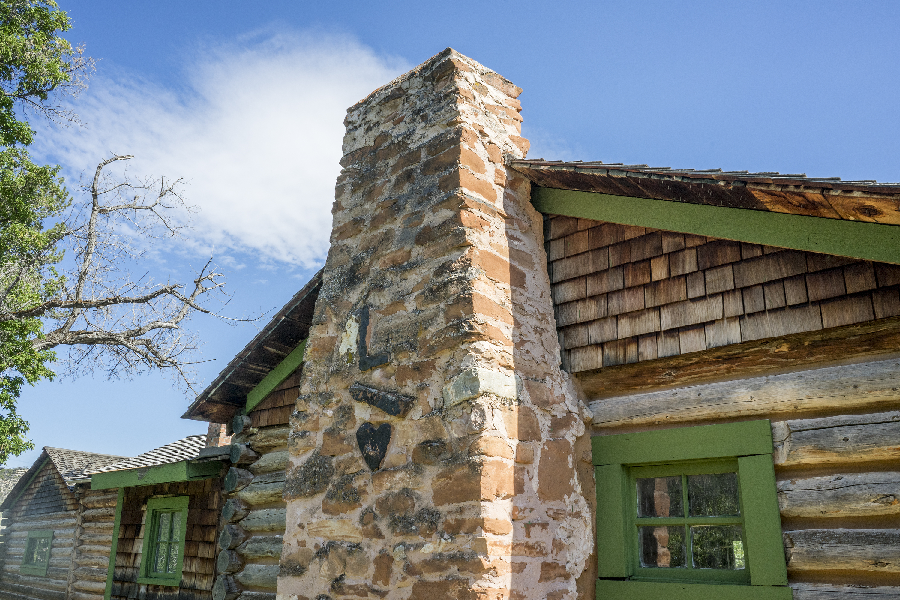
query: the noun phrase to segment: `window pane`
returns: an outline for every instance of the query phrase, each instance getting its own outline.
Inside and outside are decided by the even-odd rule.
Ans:
[[[34,558],[35,563],[43,565],[48,562],[51,539],[47,537],[43,537],[41,538],[37,538],[35,547]]]
[[[156,555],[155,557],[153,571],[157,573],[164,573],[166,568],[169,544],[163,542],[156,545]]]
[[[683,516],[682,495],[682,480],[680,475],[675,477],[641,478],[636,480],[638,504],[638,517],[678,517]]]
[[[170,546],[170,548],[168,561],[166,573],[174,573],[176,572],[178,556],[178,547],[175,543]]]
[[[24,559],[24,564],[35,564],[39,562],[39,559],[37,555],[37,550],[38,542],[40,538],[31,538],[27,540],[26,549]]]
[[[736,473],[724,473],[720,474],[705,474],[688,476],[688,492],[689,512],[690,516],[731,516],[740,514],[737,477]]]
[[[704,569],[716,569],[739,570],[745,568],[744,553],[744,548],[742,540],[742,529],[739,525],[732,526],[695,526],[691,528],[694,567]]]
[[[641,567],[673,568],[685,566],[685,531],[683,526],[665,526],[657,527],[639,526],[640,557]]]
[[[171,535],[170,539],[175,542],[180,541],[181,526],[182,512],[175,512],[171,514]]]
[[[159,542],[170,541],[171,519],[172,513],[165,512],[159,514],[158,519],[157,538],[155,539]]]

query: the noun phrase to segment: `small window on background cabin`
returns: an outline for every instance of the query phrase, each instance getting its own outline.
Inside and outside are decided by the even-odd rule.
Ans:
[[[49,566],[51,546],[52,546],[53,530],[34,530],[28,532],[23,561],[19,571],[26,574],[45,576]]]

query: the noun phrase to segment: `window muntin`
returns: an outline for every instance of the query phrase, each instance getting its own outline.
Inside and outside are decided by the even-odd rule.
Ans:
[[[147,583],[176,586],[180,584],[183,564],[189,497],[152,498],[148,500],[144,531],[140,572],[138,583]]]
[[[716,597],[725,600],[790,600],[780,518],[772,459],[773,442],[770,422],[764,420],[716,425],[707,425],[592,437],[597,495],[597,549],[598,569],[597,596],[630,600],[687,600],[698,597]],[[694,573],[723,572],[725,580],[671,574],[689,572],[688,568],[639,566],[640,538],[657,550],[657,566],[660,546],[669,552],[669,565],[694,559],[687,555],[688,535],[696,534],[701,545],[725,547],[726,551],[696,557],[700,566]],[[669,504],[639,500],[637,479],[654,479],[641,485],[655,493],[657,485],[669,496]],[[711,487],[728,499],[711,502],[696,497],[692,506],[683,489],[693,487],[696,495]],[[723,474],[736,471],[737,501],[731,491],[733,478],[692,478],[688,476]],[[728,561],[738,563],[743,552],[744,569],[716,569]],[[686,525],[687,519],[702,519],[693,533]],[[638,530],[638,519],[650,518],[647,531]],[[730,528],[737,525],[735,517],[743,521],[741,534]],[[709,515],[713,512],[738,512],[738,515]],[[739,534],[742,543],[739,550],[733,545]],[[726,541],[732,541],[731,552],[727,552]],[[744,581],[727,581],[731,575]]]
[[[631,504],[627,509],[630,514],[630,541],[634,558],[634,577],[651,580],[745,582],[749,580],[746,564],[743,518],[740,503],[737,460],[705,461],[634,467],[628,469]]]
[[[20,571],[25,574],[45,576],[48,570],[53,536],[53,530],[33,530],[28,532],[23,560]]]

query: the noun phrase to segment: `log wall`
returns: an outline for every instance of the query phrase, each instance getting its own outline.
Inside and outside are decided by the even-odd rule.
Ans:
[[[213,600],[275,600],[277,580],[286,519],[286,505],[282,497],[288,460],[288,426],[290,415],[299,393],[301,366],[247,415],[246,427],[232,435],[234,464],[226,477],[224,485],[225,499],[220,521],[216,582],[213,592]]]
[[[5,557],[0,578],[0,599],[5,600],[37,599],[42,600],[66,600],[75,541],[79,505],[75,494],[70,491],[54,466],[49,460],[27,487],[17,502],[4,516],[9,519],[9,525],[4,531]],[[45,577],[20,574],[19,569],[22,563],[28,531],[52,529],[54,534],[50,552],[49,568]]]
[[[127,488],[122,508],[111,596],[112,600],[140,599],[167,600],[209,600],[212,596],[215,568],[217,526],[221,505],[221,479],[214,478],[199,481],[179,482]],[[156,496],[182,496],[189,495],[188,518],[182,577],[179,587],[140,584],[136,583],[140,567],[145,524],[147,514],[146,505],[149,498]]]
[[[707,350],[716,347],[892,317],[900,314],[900,266],[852,259],[568,217],[548,216],[545,221],[545,242],[564,369],[573,373]]]
[[[90,490],[88,486],[80,486],[75,490],[80,502],[78,525],[73,558],[68,585],[69,600],[102,600],[105,591],[114,526],[117,497],[117,490]]]
[[[599,435],[657,428],[764,418],[771,419],[775,447],[773,453],[789,578],[796,600],[879,598],[900,598],[900,398],[900,360],[893,358],[850,365],[834,366],[791,373],[706,384],[600,399],[591,403],[594,433]]]

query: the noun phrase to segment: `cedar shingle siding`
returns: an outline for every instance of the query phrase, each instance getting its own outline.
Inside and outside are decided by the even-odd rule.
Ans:
[[[560,216],[548,216],[545,225],[545,241],[564,368],[573,373],[709,349],[720,346],[879,319],[900,314],[900,270],[899,266],[642,228]]]
[[[211,598],[215,570],[216,544],[216,526],[221,508],[220,479],[208,479],[203,481],[167,483],[150,486],[127,488],[122,509],[111,599],[206,600]],[[140,568],[147,500],[154,496],[190,496],[182,578],[180,587],[136,584]]]

